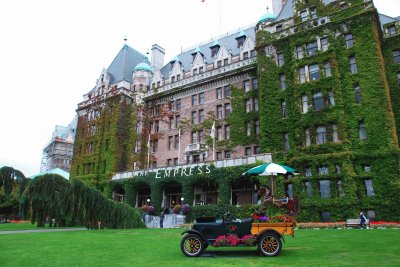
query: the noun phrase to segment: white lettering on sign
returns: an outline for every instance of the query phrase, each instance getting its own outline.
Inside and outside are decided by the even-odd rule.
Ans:
[[[132,177],[145,176],[149,174],[150,173],[155,173],[155,178],[158,179],[174,177],[181,176],[189,177],[198,174],[207,174],[211,173],[211,170],[209,165],[204,164],[202,165],[195,165],[180,167],[172,168],[170,167],[157,169],[153,171],[149,170],[150,171],[138,171],[132,172]]]

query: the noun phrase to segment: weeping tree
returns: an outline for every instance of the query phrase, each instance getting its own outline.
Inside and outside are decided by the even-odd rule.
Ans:
[[[124,203],[115,202],[104,196],[104,194],[97,190],[88,186],[79,180],[73,179],[69,181],[58,175],[54,174],[49,174],[38,177],[30,183],[25,196],[25,207],[31,211],[31,219],[32,223],[37,222],[38,226],[44,226],[45,218],[55,219],[57,226],[64,226],[83,225],[90,229],[95,229],[99,226],[107,228],[133,228],[144,227],[139,210],[135,209]]]
[[[11,167],[4,167],[0,168],[0,215],[9,218],[14,218],[19,219],[22,215],[20,202],[22,202],[23,194],[24,190],[25,190],[29,180],[26,178],[22,172]]]

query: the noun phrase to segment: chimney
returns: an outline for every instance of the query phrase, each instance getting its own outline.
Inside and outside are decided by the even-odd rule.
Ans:
[[[151,55],[151,65],[152,69],[160,70],[164,65],[164,61],[165,51],[162,47],[156,44],[154,44],[153,46],[152,44]]]
[[[287,0],[272,0],[272,4],[273,14],[276,16],[278,16],[281,11],[286,3],[287,3]]]

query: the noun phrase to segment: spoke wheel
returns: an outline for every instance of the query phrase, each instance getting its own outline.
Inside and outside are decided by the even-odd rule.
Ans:
[[[280,252],[282,247],[282,243],[280,238],[277,235],[273,234],[265,234],[259,239],[258,244],[258,248],[261,253],[265,256],[275,256],[279,255]]]
[[[181,242],[181,249],[182,251],[186,256],[193,257],[199,256],[203,251],[204,249],[204,244],[201,238],[198,235],[192,234],[191,234],[184,236]]]

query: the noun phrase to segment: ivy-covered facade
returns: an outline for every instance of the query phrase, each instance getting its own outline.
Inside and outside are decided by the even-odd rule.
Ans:
[[[332,220],[354,217],[357,211],[366,210],[371,218],[399,218],[397,207],[399,196],[399,149],[395,118],[397,117],[399,83],[395,80],[399,70],[398,60],[393,55],[400,45],[397,32],[388,37],[383,33],[378,14],[371,1],[333,1],[326,6],[320,1],[296,1],[293,6],[294,16],[285,20],[257,24],[257,37],[260,113],[261,129],[261,151],[271,151],[275,161],[283,161],[297,168],[303,175],[285,183],[292,186],[295,194],[301,196],[302,202],[301,218],[308,220]],[[391,25],[399,25],[394,19]]]
[[[359,210],[367,211],[370,218],[392,220],[400,220],[397,205],[400,195],[398,135],[399,131],[400,63],[400,21],[378,14],[371,1],[355,0],[339,1],[300,0],[284,2],[278,16],[266,15],[252,28],[230,34],[182,53],[164,65],[162,47],[153,46],[151,63],[142,58],[133,60],[124,79],[117,81],[112,65],[104,71],[96,87],[78,107],[79,120],[71,175],[84,181],[133,206],[151,203],[157,210],[183,201],[190,204],[253,204],[257,202],[256,187],[267,182],[257,177],[243,177],[242,173],[255,164],[271,160],[294,167],[301,175],[294,177],[278,177],[277,196],[299,196],[301,201],[300,221],[341,220],[354,217]]]

